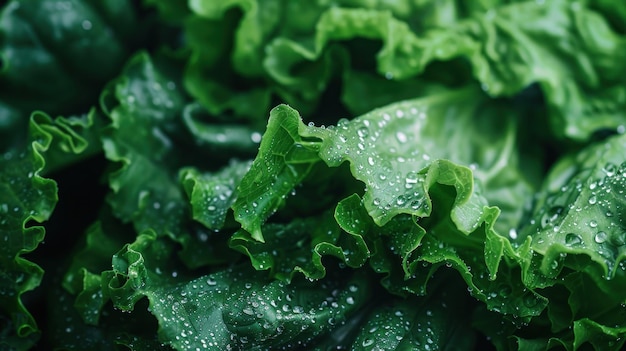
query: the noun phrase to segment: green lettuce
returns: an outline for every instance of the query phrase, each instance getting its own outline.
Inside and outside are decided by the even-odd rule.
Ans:
[[[13,0],[0,8],[0,349],[5,350],[538,350],[622,350],[626,339],[626,78],[626,6],[602,0],[508,1],[332,1],[234,0],[226,2],[154,0],[127,3],[48,0],[27,3]]]

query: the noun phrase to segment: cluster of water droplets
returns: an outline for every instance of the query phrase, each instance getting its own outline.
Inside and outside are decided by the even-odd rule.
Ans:
[[[151,298],[151,311],[156,315],[168,336],[175,348],[185,350],[240,350],[264,345],[271,348],[292,349],[304,347],[321,334],[344,324],[347,311],[353,310],[362,303],[363,287],[350,283],[340,287],[336,281],[321,282],[313,288],[305,285],[294,285],[279,281],[264,282],[258,278],[251,280],[236,270],[227,270],[212,275],[199,278],[172,288],[157,292]]]
[[[612,272],[618,263],[621,269],[626,268],[623,263],[619,262],[621,256],[626,255],[626,225],[622,222],[626,203],[626,161],[618,166],[611,162],[606,162],[596,177],[589,176],[589,170],[581,172],[582,176],[576,178],[548,197],[545,207],[538,213],[538,220],[531,221],[531,225],[535,225],[537,233],[534,242],[539,245],[550,245],[556,242],[554,236],[561,238],[562,242],[569,252],[586,253],[597,260],[601,260],[607,267],[609,272],[608,278],[612,277]],[[556,257],[549,265],[554,271],[558,270],[566,255],[565,253]]]
[[[236,199],[236,189],[245,173],[249,170],[252,163],[251,161],[244,162],[231,160],[229,165],[217,172],[211,173],[199,174],[193,170],[186,173],[185,178],[194,180],[194,188],[192,194],[192,205],[195,211],[201,218],[201,222],[211,229],[219,229],[222,227],[228,211]],[[196,203],[195,194],[202,200]]]
[[[431,146],[425,141],[416,142],[426,122],[426,112],[424,107],[414,102],[402,102],[370,113],[351,121],[343,119],[339,121],[336,127],[322,132],[324,142],[320,154],[332,165],[337,165],[346,160],[350,162],[353,175],[366,184],[366,204],[375,218],[390,217],[397,213],[414,213],[419,210],[427,211],[423,184],[425,176],[419,172],[430,164],[432,156],[425,151]]]
[[[321,290],[311,293],[305,289],[297,288],[282,282],[273,282],[263,288],[245,285],[249,290],[235,298],[232,308],[224,310],[224,319],[231,323],[230,330],[236,331],[240,330],[249,331],[252,325],[257,330],[255,342],[271,341],[277,338],[281,338],[281,349],[290,349],[299,348],[308,344],[319,335],[333,329],[338,326],[344,324],[346,311],[354,308],[358,300],[360,287],[351,283],[342,289],[321,282]],[[240,349],[248,342],[239,338],[238,342]]]
[[[178,286],[166,294],[161,294],[151,304],[152,313],[156,315],[165,332],[173,334],[167,337],[177,349],[188,350],[215,350],[224,348],[223,340],[227,339],[230,333],[224,328],[219,328],[219,307],[217,303],[222,299],[221,295],[225,293],[224,285],[219,278],[211,277],[192,281],[185,285]]]
[[[411,345],[412,349],[429,350],[438,350],[450,340],[441,340],[442,328],[447,328],[440,323],[444,320],[441,315],[448,313],[450,308],[445,301],[435,301],[424,308],[416,308],[405,303],[382,307],[378,309],[369,317],[369,321],[365,326],[355,341],[353,348],[363,350],[389,350],[402,349],[402,346]]]

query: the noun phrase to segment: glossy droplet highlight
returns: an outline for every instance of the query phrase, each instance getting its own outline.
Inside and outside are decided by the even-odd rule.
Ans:
[[[406,183],[409,184],[416,184],[418,181],[418,176],[417,172],[413,171],[407,173],[405,180]]]
[[[357,135],[361,138],[366,138],[369,134],[369,129],[367,126],[363,126],[357,129]]]
[[[597,197],[594,195],[590,196],[590,197],[588,201],[590,205],[593,205],[597,203]]]
[[[604,166],[603,170],[609,178],[615,175],[617,168],[615,164],[609,162]]]
[[[582,245],[583,242],[582,237],[574,233],[567,233],[565,237],[565,242],[567,246],[578,246]]]
[[[408,140],[406,134],[400,131],[396,133],[396,137],[398,141],[398,142],[402,144],[407,142]]]
[[[364,347],[372,346],[374,344],[374,340],[367,338],[363,340],[362,345]]]
[[[602,231],[601,231],[597,233],[596,234],[594,237],[594,241],[597,243],[603,243],[607,240],[608,236],[606,232]]]
[[[545,227],[556,222],[559,216],[563,211],[563,207],[559,206],[556,206],[551,208],[546,212],[544,213],[541,219],[541,227]]]

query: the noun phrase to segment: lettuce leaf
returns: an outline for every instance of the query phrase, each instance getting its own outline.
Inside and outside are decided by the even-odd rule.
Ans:
[[[174,248],[167,239],[159,239],[152,231],[140,234],[135,242],[128,245],[114,255],[113,270],[103,272],[104,294],[109,297],[117,308],[129,311],[144,295],[150,302],[150,310],[160,323],[159,337],[177,349],[187,350],[224,347],[238,349],[243,347],[256,350],[281,345],[285,347],[304,346],[358,309],[365,301],[368,295],[367,279],[359,273],[338,285],[339,281],[330,279],[326,284],[314,285],[304,280],[289,285],[262,277],[248,266],[234,267],[188,280],[189,274],[174,263],[171,256]]]
[[[136,16],[136,9],[129,3],[119,6],[110,0],[94,4],[77,0],[69,1],[47,0],[39,3],[11,1],[4,5],[0,17],[0,83],[0,110],[2,114],[0,125],[0,151],[12,147],[24,147],[30,112],[40,109],[51,115],[65,115],[80,114],[92,106],[106,81],[115,76],[128,56],[140,24]]]
[[[556,1],[330,1],[234,0],[225,2],[150,0],[129,3],[48,0],[32,3],[5,1],[0,11],[0,243],[0,349],[107,350],[287,349],[304,350],[446,349],[473,350],[621,350],[626,340],[624,185],[626,28],[623,4],[602,0]]]
[[[40,266],[23,256],[35,250],[44,239],[45,229],[40,224],[50,217],[58,200],[57,187],[54,180],[43,177],[42,173],[47,164],[48,153],[59,155],[61,150],[67,154],[80,154],[88,149],[89,143],[81,134],[82,127],[89,128],[93,125],[93,114],[82,117],[52,119],[43,113],[34,113],[30,119],[29,130],[29,147],[20,153],[5,153],[0,162],[0,228],[2,259],[0,263],[2,294],[0,304],[2,323],[0,346],[9,347],[29,348],[36,342],[40,334],[36,321],[24,305],[22,295],[36,288],[40,285],[44,271]]]

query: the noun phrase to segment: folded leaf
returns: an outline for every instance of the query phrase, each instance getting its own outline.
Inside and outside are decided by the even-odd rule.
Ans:
[[[51,115],[81,113],[94,104],[104,83],[115,75],[127,57],[130,44],[138,35],[139,23],[136,18],[136,9],[129,3],[120,6],[109,0],[95,3],[78,0],[66,1],[46,0],[39,3],[11,1],[3,7],[0,16],[0,83],[0,104],[3,116],[0,123],[0,134],[3,138],[0,147],[23,147],[28,127],[28,117],[32,111],[40,109]],[[11,117],[5,122],[5,114]]]
[[[362,266],[369,256],[368,248],[361,235],[342,232],[330,213],[325,213],[321,216],[295,220],[286,225],[281,224],[269,223],[263,226],[264,242],[255,241],[248,233],[242,230],[234,234],[230,240],[230,246],[234,249],[250,256],[254,268],[258,270],[270,270],[271,276],[280,280],[291,281],[295,272],[300,272],[307,278],[312,280],[323,278],[326,273],[326,269],[322,263],[322,258],[327,255],[336,257],[349,266],[355,268]]]
[[[132,310],[137,302],[144,296],[148,298],[151,311],[159,322],[159,338],[179,350],[193,350],[197,348],[219,349],[226,348],[259,350],[276,347],[292,348],[297,345],[306,346],[354,313],[366,300],[369,294],[367,280],[363,274],[358,273],[342,282],[336,279],[330,279],[321,284],[313,284],[305,280],[299,280],[290,284],[268,279],[259,273],[246,266],[238,266],[188,280],[189,272],[178,268],[171,256],[174,248],[171,241],[156,236],[152,231],[140,235],[134,243],[128,245],[114,256],[113,270],[103,272],[104,296],[111,298],[115,306],[124,310]]]
[[[109,194],[108,201],[117,217],[133,224],[138,232],[147,229],[155,230],[161,235],[170,236],[183,245],[181,256],[192,268],[204,265],[213,260],[203,252],[208,238],[208,231],[188,222],[190,207],[178,178],[181,167],[201,165],[202,154],[185,151],[192,146],[185,144],[185,135],[181,115],[185,99],[179,84],[167,76],[167,63],[155,63],[145,52],[134,57],[127,65],[125,75],[113,82],[103,94],[103,108],[112,121],[103,138],[103,146],[107,159],[122,165],[110,174],[109,184],[113,192]]]
[[[49,218],[58,200],[56,181],[42,177],[41,173],[47,165],[47,151],[57,155],[61,150],[69,154],[79,154],[88,148],[88,142],[80,136],[81,128],[90,126],[81,124],[75,129],[67,122],[74,120],[61,118],[54,120],[42,113],[34,113],[30,120],[29,139],[28,148],[20,153],[6,153],[0,160],[0,239],[4,244],[0,246],[1,257],[0,262],[1,281],[0,318],[4,321],[0,335],[0,345],[19,345],[22,350],[33,345],[39,336],[38,326],[22,301],[22,294],[39,286],[44,272],[40,266],[24,258],[23,255],[32,252],[43,241],[45,230],[40,224]]]
[[[379,349],[390,350],[443,350],[447,349],[464,350],[474,350],[476,338],[472,331],[464,321],[469,315],[463,316],[463,311],[469,306],[467,301],[454,290],[441,291],[430,298],[398,300],[391,300],[390,303],[378,306],[370,312],[367,321],[362,327],[352,346],[352,350],[375,350]]]
[[[213,173],[206,173],[202,174],[196,169],[188,168],[181,171],[181,181],[191,204],[194,219],[210,229],[217,230],[223,227],[230,207],[234,204],[238,196],[237,187],[240,183],[245,173],[250,169],[251,161],[240,162],[232,161],[231,164],[217,172]]]

